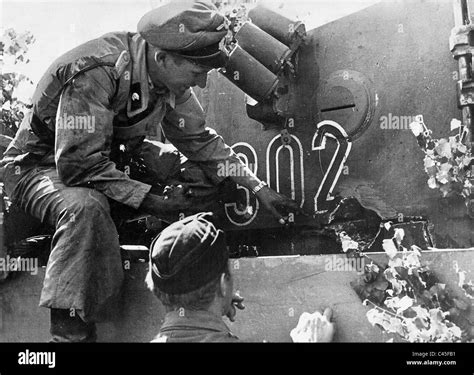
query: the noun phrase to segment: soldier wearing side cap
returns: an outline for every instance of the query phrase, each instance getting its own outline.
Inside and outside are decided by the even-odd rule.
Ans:
[[[213,202],[224,179],[215,172],[221,161],[242,164],[236,155],[213,130],[205,126],[203,111],[190,87],[197,85],[205,88],[208,71],[225,63],[218,44],[226,33],[224,18],[209,1],[176,1],[155,9],[144,15],[138,25],[138,33],[126,32],[110,33],[76,47],[54,61],[40,81],[33,96],[31,111],[25,117],[2,162],[5,167],[5,188],[13,203],[56,229],[52,241],[52,246],[39,305],[51,309],[51,332],[54,342],[95,341],[95,322],[104,318],[104,306],[110,306],[120,291],[123,275],[116,222],[125,215],[115,213],[117,207],[165,218],[178,212],[197,212],[206,207],[205,202]],[[231,178],[235,182],[252,189],[265,207],[281,218],[275,207],[284,205],[293,211],[299,209],[296,203],[266,187],[249,170],[247,176]],[[145,139],[160,123],[163,132],[172,145]],[[162,187],[171,184],[177,187],[163,191]]]
[[[234,279],[229,267],[229,255],[224,232],[216,227],[216,219],[211,212],[197,214],[176,222],[166,228],[156,237],[151,246],[149,269],[146,279],[149,288],[163,304],[166,310],[166,314],[158,335],[152,342],[237,342],[238,338],[232,333],[224,322],[222,317],[228,317],[231,321],[235,321],[236,309],[244,309],[243,298],[233,290]],[[303,314],[296,328],[290,333],[294,342],[331,342],[335,331],[335,324],[330,322],[332,313],[331,308],[326,308],[324,313]]]
[[[234,336],[221,318],[226,315],[233,321],[236,313],[235,307],[243,309],[243,298],[233,293],[233,278],[228,265],[228,252],[224,232],[214,226],[212,213],[200,213],[176,222],[167,227],[152,243],[150,257],[150,269],[146,280],[149,287],[162,302],[166,310],[165,320],[155,341],[160,342],[236,342],[238,337]]]

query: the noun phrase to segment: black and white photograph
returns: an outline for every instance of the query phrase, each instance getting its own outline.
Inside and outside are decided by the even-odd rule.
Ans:
[[[147,360],[168,352],[253,350],[307,352],[319,363],[351,358],[354,372],[375,363],[409,373],[474,374],[474,170],[473,166],[474,96],[474,0],[2,0],[0,4],[2,85],[0,131],[0,373],[65,373],[76,366],[70,358],[81,351],[112,362],[124,354],[140,353]]]

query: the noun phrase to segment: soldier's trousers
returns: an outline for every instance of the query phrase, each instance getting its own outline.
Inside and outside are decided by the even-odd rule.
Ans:
[[[116,300],[123,280],[123,273],[117,229],[111,215],[111,207],[108,198],[98,191],[83,187],[67,187],[61,181],[54,166],[35,167],[25,174],[19,181],[12,168],[7,168],[5,175],[5,187],[8,195],[13,198],[13,203],[19,206],[29,214],[54,227],[55,232],[52,238],[52,248],[48,262],[39,306],[55,309],[75,309],[78,315],[86,322],[92,322],[100,320],[102,308]],[[165,183],[169,179],[176,180],[184,173],[188,173],[187,180],[192,179],[203,188],[208,185],[210,196],[217,190],[199,169],[198,165],[187,161],[183,165],[183,159],[173,146],[157,142],[145,141],[141,151],[142,161],[153,174],[146,183]]]

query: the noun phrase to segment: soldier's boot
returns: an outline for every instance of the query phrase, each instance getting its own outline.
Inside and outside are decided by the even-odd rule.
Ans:
[[[69,343],[78,342],[87,343],[96,342],[97,339],[95,323],[89,323],[85,322],[77,315],[71,317],[70,310],[64,309],[51,309],[50,313],[51,319],[50,331],[52,338],[50,342],[57,343]]]

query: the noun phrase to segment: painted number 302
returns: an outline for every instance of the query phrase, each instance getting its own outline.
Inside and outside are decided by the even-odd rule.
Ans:
[[[342,170],[350,153],[352,145],[345,130],[337,122],[326,120],[319,123],[310,144],[311,154],[311,166],[320,165],[321,153],[326,152],[331,152],[329,166],[321,175],[315,189],[305,189],[305,183],[304,152],[301,140],[296,135],[291,135],[291,143],[282,145],[280,135],[275,136],[268,144],[265,154],[266,180],[269,186],[280,193],[284,179],[290,181],[290,197],[295,200],[303,207],[307,190],[314,202],[314,212],[318,214],[327,212],[330,202],[334,199],[332,192],[338,181]],[[243,192],[243,202],[227,203],[225,209],[227,217],[231,223],[237,226],[247,226],[256,218],[259,208],[259,203],[255,196],[246,188],[238,185],[238,189]],[[258,156],[254,147],[244,141],[232,145],[233,150],[245,164],[250,167],[255,175],[258,171]],[[280,155],[283,150],[288,151],[289,175],[281,173]],[[328,140],[334,141],[337,147],[327,150]]]

